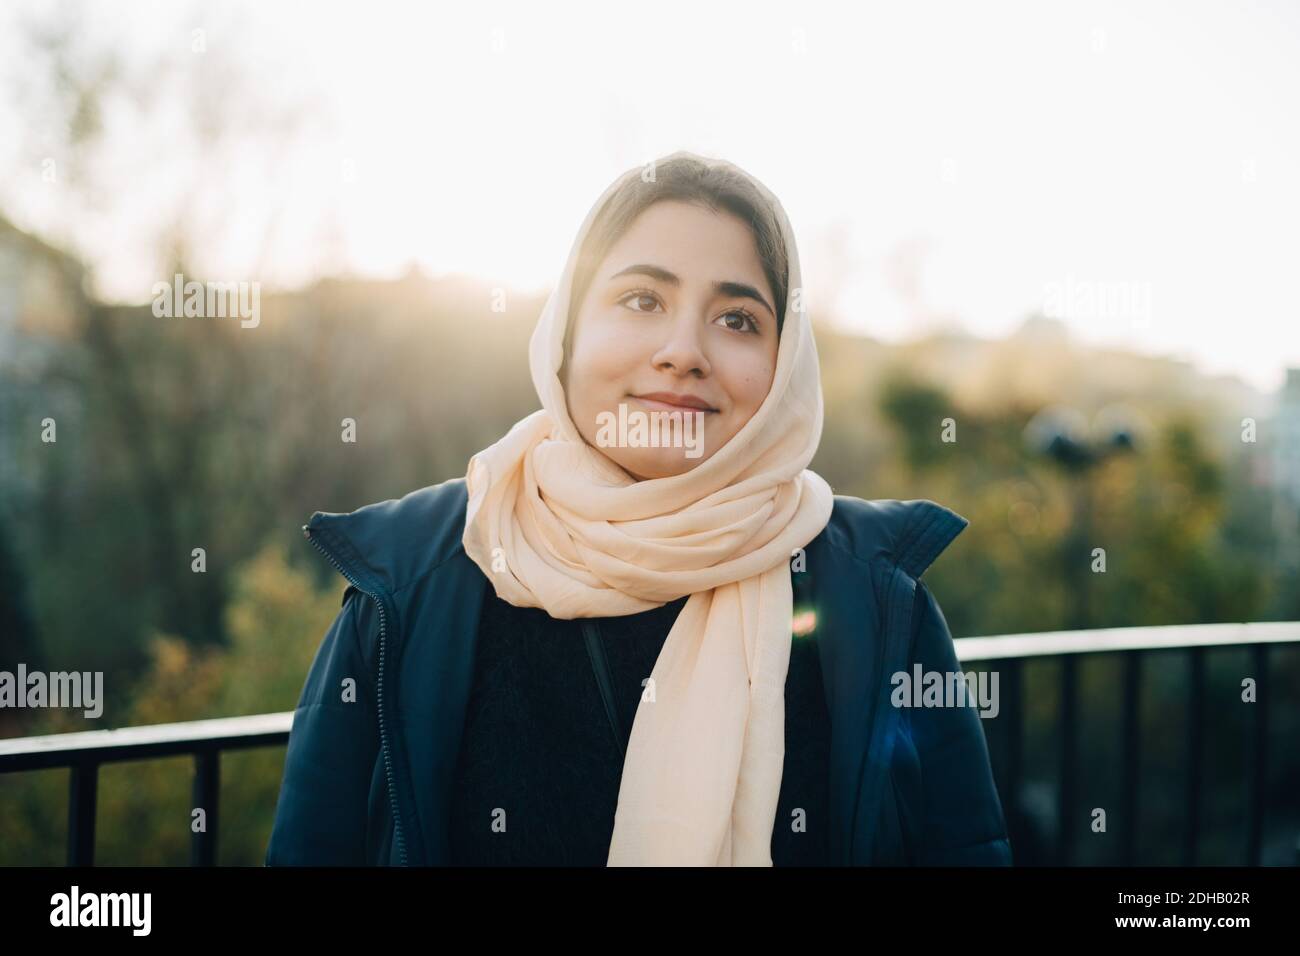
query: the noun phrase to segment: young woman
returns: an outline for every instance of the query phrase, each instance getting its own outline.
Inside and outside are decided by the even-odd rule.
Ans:
[[[761,183],[732,164],[681,151],[621,175],[591,208],[530,342],[530,369],[542,407],[470,460],[466,476],[343,515],[316,513],[303,531],[351,584],[308,675],[295,716],[267,864],[438,865],[760,865],[1010,864],[1010,848],[978,715],[968,706],[898,707],[896,673],[959,671],[946,621],[918,577],[967,523],[933,501],[869,501],[838,495],[808,466],[818,446],[824,415],[817,353],[803,298],[795,238],[781,204]]]

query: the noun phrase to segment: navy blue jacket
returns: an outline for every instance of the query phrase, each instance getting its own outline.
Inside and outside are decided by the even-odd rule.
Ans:
[[[487,578],[461,547],[467,497],[463,477],[345,514],[315,513],[303,531],[348,582],[340,611],[315,656],[295,712],[266,865],[447,865],[449,858],[447,818],[473,673],[478,621]],[[805,549],[805,569],[791,569],[796,612],[812,609],[831,725],[830,800],[832,857],[839,865],[1011,865],[1010,845],[980,720],[974,707],[894,707],[890,676],[919,662],[925,671],[954,672],[960,670],[946,620],[919,577],[968,522],[933,501],[867,500],[836,494],[830,523]],[[353,679],[356,700],[344,700],[344,681]]]

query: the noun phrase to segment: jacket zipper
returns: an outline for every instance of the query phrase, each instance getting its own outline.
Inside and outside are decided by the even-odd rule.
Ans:
[[[377,593],[363,587],[359,580],[352,574],[323,546],[313,537],[309,526],[303,525],[303,534],[326,558],[335,569],[351,584],[375,603],[379,616],[379,660],[377,686],[377,708],[381,741],[381,748],[384,758],[390,805],[394,821],[394,834],[398,849],[400,865],[408,866],[407,855],[394,783],[394,773],[384,718],[383,695],[384,668],[386,641],[386,620],[384,604]]]
[[[919,629],[918,608],[922,596],[921,583],[918,577],[912,607],[912,614],[909,622],[910,642],[902,648],[894,648],[894,662],[896,666],[899,649],[905,655],[900,667],[907,668]],[[853,857],[863,794],[867,788],[866,782],[860,780],[854,797],[846,856],[850,866],[854,866]],[[887,602],[880,614],[882,639],[878,665],[881,678],[888,684],[889,680],[890,648],[888,637],[889,608]],[[878,738],[883,732],[881,727],[880,690],[876,689],[872,697],[869,722],[871,728],[866,747],[866,757],[868,761]],[[889,578],[890,582],[887,601],[894,600],[892,593],[893,582],[902,571],[896,561]],[[887,765],[883,770],[892,787],[890,769]],[[875,856],[878,848],[873,840],[871,855]],[[870,866],[872,861],[868,860],[861,865]]]
[[[924,615],[926,598],[928,593],[924,582],[918,577],[914,596],[910,638],[906,659],[902,663],[903,669],[909,671],[917,650],[919,635]],[[914,865],[911,846],[903,822],[900,800],[891,764],[886,770],[892,795],[893,814],[900,843],[903,865],[908,866]],[[906,716],[900,713],[897,718],[901,723],[907,720]]]

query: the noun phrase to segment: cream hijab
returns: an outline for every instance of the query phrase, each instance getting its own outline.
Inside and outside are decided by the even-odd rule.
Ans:
[[[595,618],[639,613],[690,594],[661,649],[637,711],[622,772],[608,865],[771,865],[770,847],[784,760],[784,694],[792,637],[791,556],[817,536],[830,519],[833,493],[823,478],[806,468],[821,440],[823,406],[817,352],[803,301],[800,266],[793,231],[777,198],[746,173],[777,212],[789,256],[788,294],[774,380],[758,411],[728,443],[688,472],[638,482],[584,440],[569,416],[559,377],[575,267],[582,244],[600,208],[626,178],[644,174],[637,166],[611,185],[587,214],[561,277],[541,314],[530,342],[530,371],[542,408],[517,422],[504,437],[470,459],[464,548],[507,603],[541,608],[555,619]],[[713,165],[731,165],[680,150],[655,162],[689,155]]]

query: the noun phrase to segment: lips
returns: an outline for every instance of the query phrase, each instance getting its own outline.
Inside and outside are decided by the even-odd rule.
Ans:
[[[669,411],[693,411],[716,412],[716,408],[697,396],[667,392],[653,392],[631,396],[651,407]]]

